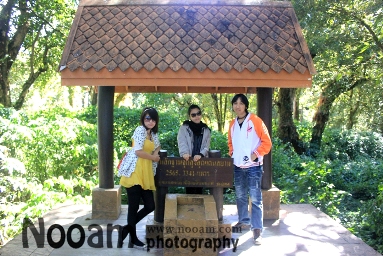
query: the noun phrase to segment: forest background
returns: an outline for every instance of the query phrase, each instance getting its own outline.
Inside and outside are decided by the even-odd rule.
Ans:
[[[273,143],[272,156],[273,182],[281,191],[281,203],[310,203],[329,215],[377,250],[383,254],[383,122],[383,88],[382,84],[383,48],[383,4],[381,0],[339,0],[335,1],[313,0],[293,0],[293,5],[314,61],[317,73],[313,78],[313,86],[309,89],[275,89],[273,99]],[[34,219],[41,216],[58,203],[71,200],[75,203],[90,203],[92,188],[98,184],[97,129],[97,94],[94,87],[62,87],[57,69],[78,2],[74,0],[0,0],[0,247],[21,231],[23,218],[28,217]],[[116,94],[114,112],[115,166],[123,153],[129,148],[133,129],[137,126],[140,112],[144,106],[154,106],[160,111],[160,137],[163,148],[168,149],[169,155],[177,155],[176,137],[178,128],[186,116],[187,107],[192,103],[199,104],[203,110],[203,119],[213,130],[211,149],[221,149],[223,156],[227,156],[227,122],[234,117],[230,102],[232,94]],[[225,190],[225,203],[234,203],[234,188]],[[250,111],[256,113],[256,95],[248,95],[250,102]]]

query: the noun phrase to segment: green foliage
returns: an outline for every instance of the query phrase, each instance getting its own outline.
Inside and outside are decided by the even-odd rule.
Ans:
[[[358,132],[353,130],[349,130],[343,131],[335,129],[329,129],[325,131],[325,136],[323,139],[322,151],[326,153],[331,160],[338,159],[344,160],[346,161],[351,160],[355,160],[359,157],[367,157],[375,159],[380,158],[383,154],[383,137],[377,133],[368,131]]]
[[[370,245],[376,248],[379,252],[383,252],[383,225],[381,224],[383,217],[383,185],[380,185],[379,189],[379,193],[376,198],[372,200],[367,202],[364,206],[361,211],[362,221],[359,231],[365,241]]]
[[[9,157],[9,151],[5,146],[0,146],[0,236],[6,241],[12,238],[21,231],[24,218],[28,218],[35,220],[49,211],[55,204],[70,200],[74,203],[90,203],[91,196],[91,192],[95,185],[92,181],[80,177],[65,179],[61,176],[57,178],[55,177],[48,179],[42,184],[33,176],[29,176],[23,164],[17,159]]]
[[[57,177],[61,175],[66,178],[73,176],[81,176],[85,178],[97,179],[97,174],[95,166],[97,163],[97,149],[96,126],[77,119],[63,116],[58,114],[54,111],[48,112],[44,112],[37,116],[32,115],[27,118],[22,117],[24,114],[14,111],[11,121],[1,118],[0,131],[0,143],[5,146],[11,149],[11,156],[17,158],[25,164],[29,176],[37,178],[42,183],[50,177]],[[66,115],[71,116],[68,112]]]
[[[283,190],[282,197],[282,203],[308,203],[318,207],[321,211],[325,212],[331,216],[335,216],[339,213],[338,208],[345,193],[336,189],[330,178],[331,170],[329,163],[321,159],[304,156],[299,156],[295,154],[292,149],[288,148],[279,141],[275,140],[273,144],[273,163],[274,179],[276,186]]]
[[[221,152],[221,157],[229,157],[228,153],[229,149],[228,148],[227,135],[225,135],[217,131],[212,130],[211,137],[210,149],[215,150],[220,150]]]

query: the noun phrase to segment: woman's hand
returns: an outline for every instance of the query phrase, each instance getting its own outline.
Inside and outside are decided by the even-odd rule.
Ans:
[[[155,162],[159,162],[160,160],[160,156],[158,154],[157,152],[157,154],[153,154],[153,159],[151,159]]]
[[[184,160],[188,161],[190,156],[189,154],[185,154],[182,156],[184,159]]]
[[[195,155],[193,159],[194,162],[195,160],[195,162],[201,159],[201,155]]]

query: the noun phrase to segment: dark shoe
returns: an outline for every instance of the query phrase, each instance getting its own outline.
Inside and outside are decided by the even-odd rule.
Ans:
[[[136,241],[132,241],[132,235],[131,237],[130,235],[129,240],[128,248],[133,248],[145,250],[147,249],[147,245],[140,241],[138,238],[134,239]]]
[[[126,225],[122,227],[120,227],[119,232],[117,246],[117,248],[122,248],[123,242],[123,241],[127,236],[129,234],[129,230],[127,225]]]
[[[254,229],[253,232],[253,241],[255,245],[260,245],[262,241],[261,230],[262,229]]]
[[[242,230],[248,230],[250,229],[250,225],[248,224],[243,223],[239,222],[232,227],[233,233],[241,233]]]

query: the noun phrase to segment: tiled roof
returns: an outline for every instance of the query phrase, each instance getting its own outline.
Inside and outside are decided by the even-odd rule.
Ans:
[[[101,5],[94,1],[85,1],[79,7],[60,65],[60,71],[68,68],[71,72],[80,69],[84,71],[92,69],[99,71],[105,68],[109,71],[119,69],[123,72],[129,69],[136,71],[144,69],[150,72],[156,68],[163,72],[169,68],[176,72],[182,69],[188,72],[195,68],[201,72],[208,70],[215,72],[221,69],[227,72],[234,70],[241,72],[245,70],[252,72],[260,70],[266,73],[270,70],[279,73],[283,70],[289,73],[296,71],[302,74],[307,71],[311,74],[315,73],[311,58],[290,2],[267,2],[270,4],[239,5],[211,4],[153,4],[134,4],[130,1],[120,1],[116,4]]]

